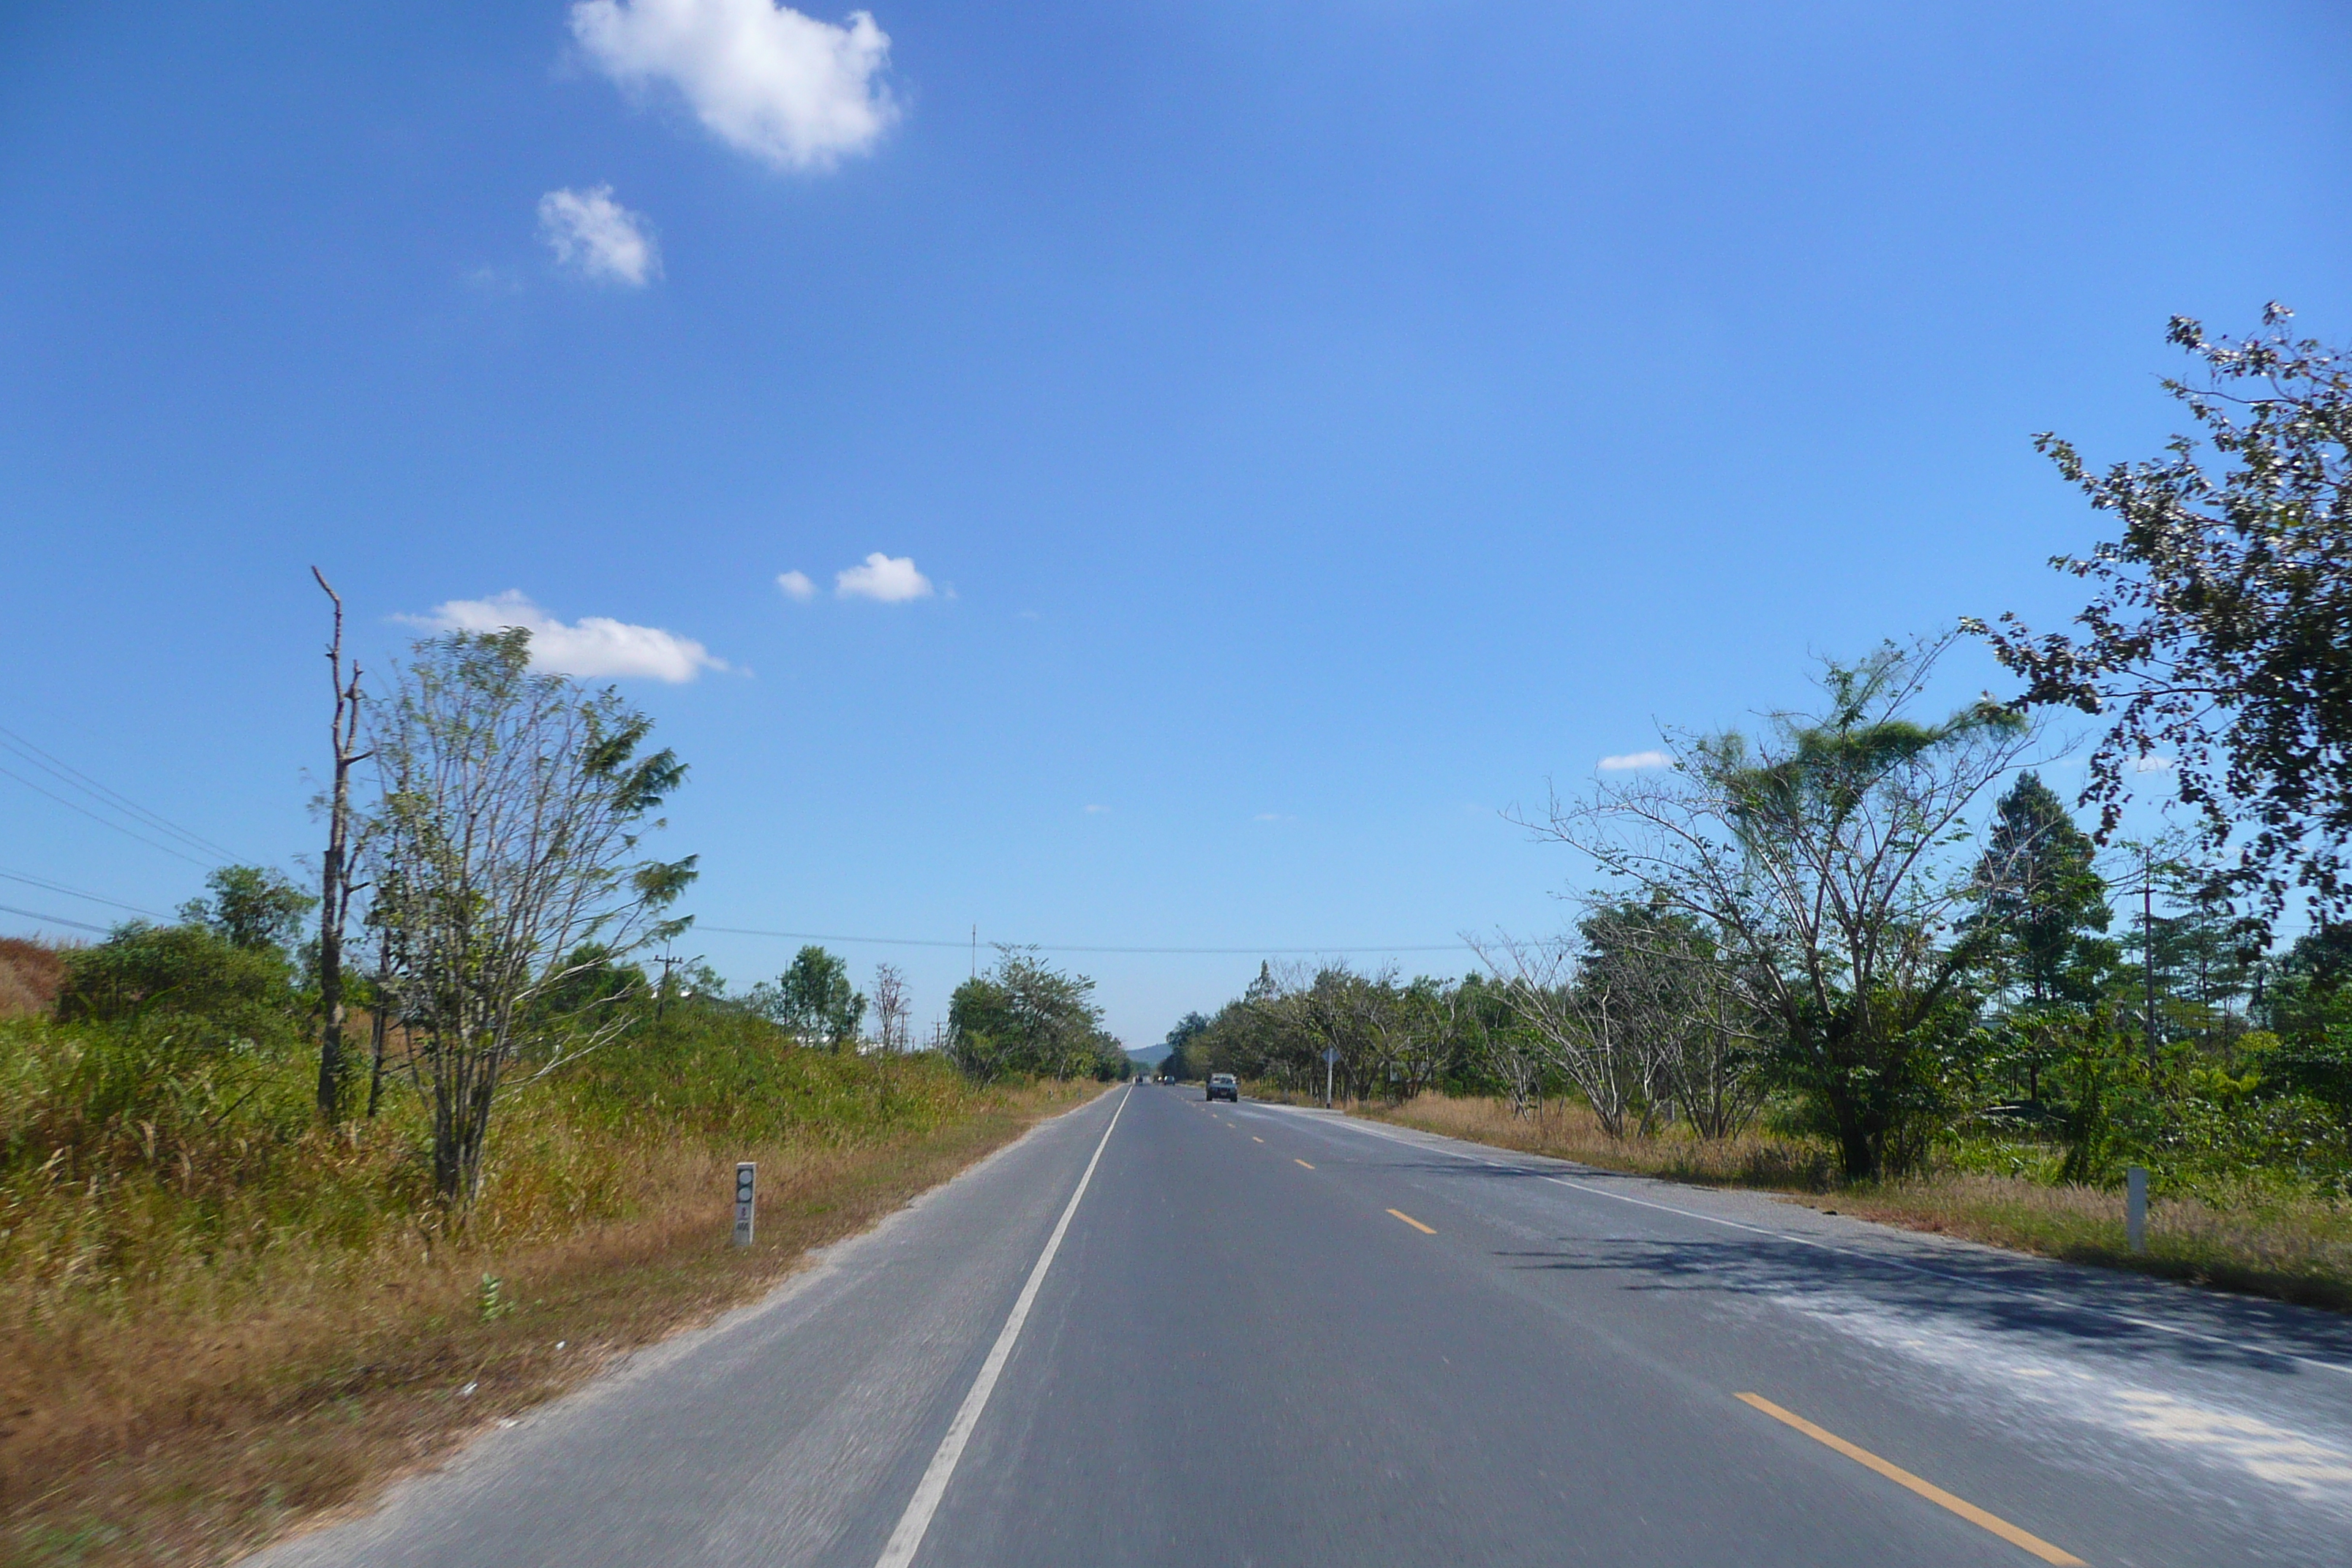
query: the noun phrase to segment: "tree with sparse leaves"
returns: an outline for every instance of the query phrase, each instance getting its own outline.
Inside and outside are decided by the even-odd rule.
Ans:
[[[1686,916],[1720,950],[1763,1023],[1779,1079],[1802,1096],[1851,1178],[1865,1179],[1916,1164],[1946,1110],[1942,1057],[1969,1021],[1973,944],[1951,939],[1978,877],[1953,855],[1969,835],[1974,803],[2032,744],[2032,731],[2019,716],[1987,700],[1933,721],[1916,715],[1948,637],[1824,666],[1821,711],[1772,715],[1764,734],[1666,735],[1670,770],[1601,786],[1587,800],[1554,806],[1532,829],[1578,847],[1662,913]]]
[[[443,1204],[462,1212],[478,1192],[494,1110],[518,1063],[541,1075],[615,1035],[626,1018],[608,988],[592,985],[575,1010],[551,1005],[644,943],[675,935],[684,924],[658,917],[695,877],[693,858],[666,864],[642,853],[642,833],[665,826],[652,816],[683,780],[686,769],[671,751],[643,751],[652,721],[605,689],[530,669],[530,633],[514,629],[492,634],[455,633],[422,642],[369,718],[378,796],[364,838],[375,888],[373,916],[387,933],[388,969],[379,984],[410,1036],[407,1069],[431,1111],[433,1188]]]

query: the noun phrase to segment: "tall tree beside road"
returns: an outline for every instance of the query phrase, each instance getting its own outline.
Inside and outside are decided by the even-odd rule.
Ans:
[[[421,642],[369,721],[381,799],[366,837],[379,918],[390,930],[394,965],[383,983],[412,1039],[407,1068],[431,1107],[434,1191],[445,1205],[462,1211],[478,1190],[494,1109],[516,1063],[543,1073],[617,1031],[621,1016],[600,998],[570,1014],[541,1005],[582,972],[683,927],[656,918],[693,879],[693,858],[666,863],[641,856],[640,836],[686,771],[669,750],[640,754],[652,723],[608,689],[594,691],[562,677],[531,673],[527,630],[455,634]]]
[[[1665,735],[1671,769],[1600,786],[1585,802],[1554,805],[1533,830],[1577,847],[1663,912],[1686,916],[1720,948],[1769,1026],[1778,1072],[1806,1099],[1850,1177],[1867,1178],[1916,1163],[1940,1106],[1938,1048],[1958,1026],[1959,988],[1974,957],[1970,942],[1948,943],[1957,907],[1979,880],[1950,858],[1975,802],[2031,745],[2031,729],[2016,714],[1987,701],[1929,722],[1914,716],[1948,637],[1882,650],[1858,663],[1825,665],[1820,713],[1772,715],[1765,734]]]
[[[2174,437],[2164,458],[2092,470],[2071,444],[2047,432],[2036,441],[2098,510],[2117,514],[2122,534],[2083,558],[2055,557],[2051,564],[2097,584],[2097,596],[2074,618],[2082,635],[2034,635],[2011,614],[1996,628],[1966,622],[2027,685],[2017,704],[2071,707],[2112,721],[2093,758],[2084,799],[2100,803],[2102,839],[2116,830],[2133,780],[2161,757],[2177,796],[2198,812],[2210,853],[2235,845],[2238,872],[2273,918],[2298,887],[2330,913],[2352,901],[2344,847],[2352,831],[2352,354],[2289,335],[2290,311],[2274,303],[2265,310],[2263,333],[2245,340],[2210,339],[2199,321],[2175,317],[2168,339],[2204,363],[2200,382],[2165,381],[2203,432]]]

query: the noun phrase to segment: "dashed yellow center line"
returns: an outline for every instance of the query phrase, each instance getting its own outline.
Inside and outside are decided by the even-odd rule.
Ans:
[[[1390,1208],[1386,1212],[1409,1226],[1424,1234],[1433,1235],[1436,1234],[1435,1229],[1394,1208]]]
[[[1876,1456],[1754,1393],[1738,1393],[1736,1398],[1901,1486],[1996,1535],[2044,1562],[2063,1568],[2087,1568],[2083,1560]]]
[[[1317,1168],[1302,1159],[1294,1158],[1294,1163],[1301,1166],[1309,1170],[1313,1170]]]

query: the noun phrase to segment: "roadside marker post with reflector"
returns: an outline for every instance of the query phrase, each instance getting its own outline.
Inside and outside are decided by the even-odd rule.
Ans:
[[[741,1162],[736,1165],[735,1212],[732,1243],[738,1247],[749,1247],[753,1241],[756,1179],[756,1163]]]

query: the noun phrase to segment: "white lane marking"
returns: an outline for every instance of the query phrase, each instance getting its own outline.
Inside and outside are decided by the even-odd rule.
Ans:
[[[1736,1229],[1974,1288],[2019,1297],[2057,1309],[2087,1312],[2146,1330],[2236,1351],[2251,1350],[2300,1365],[2352,1377],[2352,1366],[2147,1318],[2124,1310],[2029,1288],[1986,1280],[1812,1238],[1678,1207],[1533,1171],[1539,1180],[1588,1194],[1724,1227]],[[1353,1118],[1317,1118],[1318,1121],[1492,1168],[1527,1172],[1527,1166],[1485,1158],[1388,1131]],[[1548,1159],[1539,1155],[1526,1155],[1525,1160]]]
[[[906,1568],[912,1563],[970,1437],[1018,1337],[1123,1109],[1131,1086],[1123,1097],[995,1342],[877,1563],[877,1568]]]

